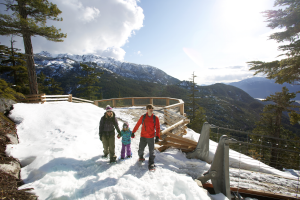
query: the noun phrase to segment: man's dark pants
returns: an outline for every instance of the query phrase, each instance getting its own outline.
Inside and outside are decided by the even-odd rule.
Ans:
[[[141,137],[140,140],[138,153],[139,157],[143,157],[144,154],[144,150],[147,145],[148,145],[149,149],[149,167],[152,164],[154,164],[154,160],[155,156],[154,151],[154,138],[149,138]]]

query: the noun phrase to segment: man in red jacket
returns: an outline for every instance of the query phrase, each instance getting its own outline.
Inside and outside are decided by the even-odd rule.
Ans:
[[[148,143],[149,151],[149,163],[148,167],[150,171],[155,169],[154,160],[155,156],[154,151],[154,146],[155,142],[158,142],[160,137],[160,123],[158,117],[156,117],[153,113],[153,106],[154,105],[150,104],[146,106],[147,112],[146,114],[141,116],[139,120],[135,126],[132,132],[132,136],[134,137],[137,130],[142,123],[142,125],[141,134],[138,153],[139,157],[139,161],[143,161],[146,159],[142,156],[144,155],[144,150]],[[156,128],[156,132],[155,134],[155,130]]]

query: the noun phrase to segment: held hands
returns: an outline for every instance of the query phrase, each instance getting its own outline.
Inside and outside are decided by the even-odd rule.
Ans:
[[[119,134],[118,133],[117,138],[120,139],[121,135]]]
[[[135,134],[133,132],[131,135],[131,138],[134,138],[135,136]]]

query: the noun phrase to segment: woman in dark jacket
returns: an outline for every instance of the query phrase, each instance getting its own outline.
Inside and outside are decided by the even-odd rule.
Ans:
[[[106,158],[108,156],[108,152],[110,155],[110,162],[116,162],[115,147],[115,128],[119,134],[121,133],[119,128],[117,118],[115,117],[115,113],[113,112],[111,107],[108,104],[106,107],[106,111],[104,115],[101,119],[100,121],[99,132],[100,140],[102,141],[103,145],[103,153],[105,154],[102,156]]]

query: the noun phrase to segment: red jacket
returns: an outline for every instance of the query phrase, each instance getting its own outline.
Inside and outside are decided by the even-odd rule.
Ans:
[[[141,137],[150,138],[151,138],[155,137],[154,122],[153,118],[153,114],[149,117],[147,113],[145,118],[144,123],[142,126],[141,133]],[[155,116],[156,126],[155,124],[156,132],[156,136],[160,137],[160,124],[159,120],[157,116]],[[144,115],[142,115],[137,123],[134,128],[132,132],[135,133],[139,127],[142,123],[142,122]]]

